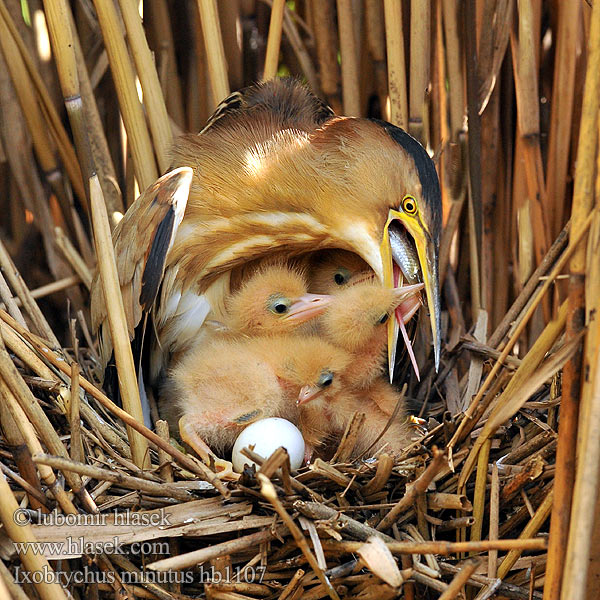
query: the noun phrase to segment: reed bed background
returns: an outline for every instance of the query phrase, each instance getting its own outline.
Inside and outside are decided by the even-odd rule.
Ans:
[[[535,598],[572,600],[597,598],[600,574],[598,489],[600,460],[600,334],[597,316],[600,301],[599,214],[600,3],[581,0],[263,0],[118,0],[0,0],[0,343],[0,460],[0,517],[2,524],[0,595],[15,598],[191,598],[235,599],[246,598]],[[153,433],[141,425],[136,379],[128,343],[115,348],[127,415],[96,387],[97,345],[88,325],[88,292],[97,262],[102,271],[114,339],[127,339],[109,232],[137,195],[169,168],[169,148],[180,131],[199,131],[218,103],[231,91],[261,79],[291,74],[301,78],[339,114],[384,118],[406,129],[430,150],[438,166],[444,203],[444,226],[440,254],[444,304],[442,367],[439,374],[421,350],[422,382],[409,381],[405,392],[428,430],[395,461],[384,453],[373,462],[347,463],[357,416],[333,460],[290,474],[284,452],[273,455],[254,477],[227,488],[170,440],[162,422]],[[86,539],[104,542],[117,536],[124,545],[160,538],[169,544],[161,553],[65,553],[16,553],[11,542],[61,541],[85,531]],[[15,523],[16,508],[109,516],[108,524],[84,528]],[[169,511],[169,527],[123,528],[111,515],[113,511]],[[84,569],[107,576],[77,583],[67,577]],[[24,572],[61,573],[64,588],[54,578],[18,578]],[[150,578],[147,573],[190,574],[192,578]]]

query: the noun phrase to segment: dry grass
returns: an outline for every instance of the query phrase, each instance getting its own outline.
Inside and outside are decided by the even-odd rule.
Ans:
[[[146,2],[143,25],[133,1],[0,0],[0,272],[0,469],[0,518],[3,524],[0,594],[14,598],[65,598],[67,593],[47,573],[59,573],[74,597],[185,598],[444,598],[532,598],[580,600],[597,597],[591,582],[600,574],[596,493],[599,473],[600,375],[597,309],[600,296],[599,217],[600,2],[485,0],[413,2],[390,0],[191,0]],[[444,204],[444,228],[440,256],[444,303],[441,372],[420,352],[421,382],[409,379],[407,394],[427,426],[401,456],[349,463],[340,458],[291,472],[284,451],[263,462],[258,474],[224,487],[207,468],[171,442],[163,422],[152,432],[112,403],[96,385],[97,347],[88,327],[88,291],[97,256],[116,331],[125,329],[108,234],[124,210],[168,165],[168,147],[178,131],[199,130],[225,93],[278,72],[298,75],[341,114],[381,117],[401,125],[430,148],[438,165]],[[80,536],[103,547],[118,537],[124,554],[77,549],[17,554],[12,542],[77,540]],[[137,383],[127,343],[116,357],[128,411],[137,416]],[[62,515],[100,515],[86,525],[40,525],[39,515],[56,509]],[[115,514],[148,519],[146,527],[125,525]],[[355,438],[349,430],[336,456],[344,457]],[[14,523],[14,514],[30,515],[33,525]],[[138,543],[164,543],[141,553]],[[73,574],[97,573],[76,584]],[[24,572],[47,574],[43,579],[22,577]]]

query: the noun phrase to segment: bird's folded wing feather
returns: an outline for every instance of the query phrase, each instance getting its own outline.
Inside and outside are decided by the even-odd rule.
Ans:
[[[150,310],[157,296],[163,278],[167,255],[185,211],[193,171],[185,166],[168,173],[159,179],[139,197],[117,226],[113,234],[115,256],[130,339],[144,312]],[[94,330],[98,330],[106,321],[106,306],[99,276],[96,272],[91,291],[91,317]]]

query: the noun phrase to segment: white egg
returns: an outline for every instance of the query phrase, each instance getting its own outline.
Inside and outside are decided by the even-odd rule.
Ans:
[[[305,444],[301,433],[295,425],[285,419],[273,417],[260,420],[253,423],[244,429],[235,442],[232,453],[232,462],[234,471],[242,472],[245,464],[251,465],[256,464],[240,452],[247,446],[261,456],[267,458],[280,446],[285,447],[289,455],[291,468],[296,469],[301,466],[304,458]]]

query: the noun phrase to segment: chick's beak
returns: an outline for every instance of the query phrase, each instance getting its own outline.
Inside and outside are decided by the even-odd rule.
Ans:
[[[286,320],[292,320],[298,323],[301,323],[320,315],[327,309],[331,302],[332,297],[328,295],[311,294],[307,293],[297,299],[297,301],[291,305],[290,309],[283,318]]]
[[[301,388],[296,403],[299,406],[308,402],[316,398],[323,390],[323,388],[315,385],[306,385]]]
[[[425,289],[430,318],[434,351],[435,368],[437,372],[439,365],[441,343],[440,332],[440,301],[438,267],[438,250],[430,234],[426,231],[413,219],[407,219],[404,213],[390,209],[384,231],[380,247],[383,272],[383,284],[389,287],[397,287],[394,275],[394,266],[398,272],[402,263],[399,256],[394,256],[399,249],[393,249],[390,243],[389,224],[396,220],[400,221],[414,241],[417,251],[419,265]],[[396,347],[399,329],[398,322],[394,319],[390,319],[388,323],[388,355],[390,379],[392,379],[395,360]],[[406,248],[407,253],[411,250]]]

